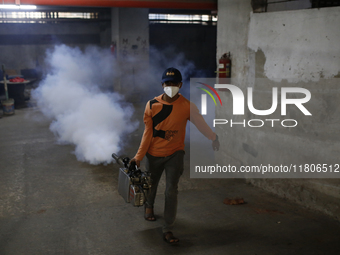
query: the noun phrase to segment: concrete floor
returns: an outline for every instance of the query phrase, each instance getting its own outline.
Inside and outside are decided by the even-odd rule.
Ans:
[[[179,205],[175,233],[181,240],[179,244],[171,246],[162,241],[161,234],[164,179],[161,184],[155,210],[158,221],[149,223],[143,219],[143,208],[136,208],[124,202],[117,191],[118,165],[94,166],[86,163],[78,162],[72,152],[73,146],[56,144],[54,136],[49,130],[49,123],[35,107],[16,110],[15,115],[0,119],[0,255],[29,255],[68,254],[72,255],[99,254],[233,254],[241,255],[292,254],[340,254],[340,223],[320,214],[300,207],[247,184],[242,180],[204,180],[190,179],[188,171],[185,172],[180,184]],[[141,129],[131,136],[132,145],[124,151],[132,157],[140,141]],[[247,202],[243,205],[223,205],[224,198],[243,197]],[[187,152],[185,165],[189,165],[189,157]]]

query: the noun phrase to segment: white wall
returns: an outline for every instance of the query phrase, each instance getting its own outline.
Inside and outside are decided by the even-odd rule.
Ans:
[[[260,49],[264,52],[266,59],[264,70],[266,76],[270,79],[280,81],[283,79],[294,79],[298,81],[317,81],[321,78],[331,78],[337,75],[340,71],[340,30],[338,24],[340,24],[340,7],[328,8],[266,13],[260,13],[252,14],[249,27],[249,32],[248,47],[256,51]]]
[[[340,89],[335,78],[339,78],[340,68],[340,7],[252,14],[250,0],[219,0],[218,7],[217,61],[224,52],[231,52],[232,58],[232,76],[231,83],[240,87],[246,96],[246,87],[253,87],[254,93],[254,106],[258,109],[269,109],[272,102],[271,93],[273,87],[304,87],[311,92],[312,98],[305,106],[313,115],[306,116],[296,107],[289,107],[286,116],[281,116],[280,105],[271,118],[282,119],[296,119],[299,125],[295,128],[271,127],[256,128],[242,127],[229,128],[222,126],[215,128],[221,139],[221,150],[215,158],[223,165],[259,165],[263,163],[279,164],[320,163],[337,164],[340,152],[340,109],[338,105],[340,98]],[[308,179],[253,179],[248,181],[254,184],[279,195],[288,198],[305,206],[319,210],[339,220],[340,210],[340,178],[328,180]],[[266,119],[246,111],[245,116],[233,116],[231,111],[232,107],[232,98],[230,92],[219,92],[223,102],[223,108],[216,108],[216,118],[232,119],[236,121],[254,119]]]

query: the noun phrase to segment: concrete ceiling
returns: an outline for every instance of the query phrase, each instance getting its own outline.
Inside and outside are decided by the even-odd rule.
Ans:
[[[217,10],[217,0],[200,0],[196,1],[190,0],[181,0],[183,1],[175,0],[153,0],[149,1],[137,0],[127,0],[123,1],[117,0],[3,0],[2,2],[5,4],[11,4],[32,5],[55,6],[95,7],[124,7],[147,8],[175,9],[190,9],[213,10]]]

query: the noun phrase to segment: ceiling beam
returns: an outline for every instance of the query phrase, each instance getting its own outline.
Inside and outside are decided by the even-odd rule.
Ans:
[[[155,0],[151,1],[135,0],[127,0],[123,1],[117,0],[20,0],[21,5],[29,5],[62,6],[66,6],[89,7],[122,7],[145,8],[149,8],[172,9],[190,9],[213,10],[217,10],[217,0],[198,0],[200,1],[186,0],[182,1],[176,0]],[[17,0],[3,0],[3,4],[16,4]]]

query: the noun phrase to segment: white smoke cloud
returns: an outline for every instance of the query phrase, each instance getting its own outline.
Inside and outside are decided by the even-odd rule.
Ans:
[[[103,50],[93,47],[86,48],[84,52],[77,48],[71,48],[64,45],[54,47],[56,48],[47,54],[47,61],[51,71],[47,75],[32,94],[42,112],[47,116],[53,119],[50,129],[57,136],[60,143],[75,145],[75,154],[78,160],[87,162],[91,164],[109,163],[113,160],[111,157],[112,152],[119,152],[121,145],[121,137],[134,131],[138,126],[138,122],[131,122],[131,118],[133,113],[133,107],[125,102],[123,97],[117,93],[109,92],[113,85],[115,65],[115,61],[108,50]]]
[[[32,92],[32,96],[36,101],[43,114],[53,120],[49,128],[58,138],[59,144],[75,144],[75,154],[78,160],[92,164],[109,163],[113,161],[111,153],[119,153],[123,146],[121,138],[137,129],[139,123],[131,120],[134,109],[131,104],[126,103],[126,98],[120,94],[112,92],[115,78],[121,76],[126,84],[130,84],[127,90],[127,98],[132,93],[137,93],[141,102],[146,102],[156,96],[163,93],[161,82],[161,75],[167,67],[175,67],[181,71],[184,83],[180,92],[189,99],[189,77],[199,73],[195,69],[194,63],[186,59],[184,54],[179,52],[173,47],[169,47],[160,51],[151,46],[149,67],[135,68],[133,73],[127,73],[134,65],[139,66],[138,60],[132,57],[125,59],[123,67],[127,65],[130,69],[124,71],[119,63],[108,50],[92,46],[82,50],[64,45],[60,45],[48,52],[46,58],[47,74],[37,89]]]

